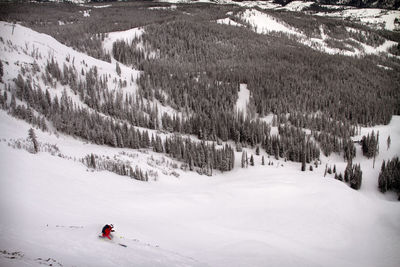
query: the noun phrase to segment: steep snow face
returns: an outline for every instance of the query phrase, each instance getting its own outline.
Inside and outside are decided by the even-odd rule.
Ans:
[[[161,175],[158,182],[143,183],[106,172],[89,172],[80,162],[51,155],[45,152],[33,154],[7,146],[13,139],[25,138],[30,125],[10,117],[4,111],[0,111],[0,189],[0,241],[1,247],[0,266],[39,266],[47,261],[56,266],[169,266],[264,266],[266,261],[270,266],[396,266],[400,259],[398,252],[400,248],[400,207],[397,201],[387,201],[381,193],[372,194],[368,185],[360,191],[354,191],[345,184],[330,177],[323,178],[323,165],[311,172],[300,172],[299,164],[273,160],[274,166],[261,166],[261,156],[255,156],[256,166],[245,169],[238,168],[228,173],[218,173],[210,178],[178,170],[181,175],[179,179]],[[38,141],[56,144],[66,156],[77,156],[81,153],[116,153],[119,149],[91,145],[63,136],[58,137],[37,131]],[[399,118],[395,116],[390,125],[374,128],[382,134],[391,133],[393,143],[388,151],[381,146],[381,156],[398,155],[400,135]],[[97,238],[102,226],[107,223],[114,223],[116,230],[113,242]],[[375,174],[364,170],[363,179],[376,178]],[[332,157],[329,163],[339,163],[343,159]],[[237,167],[240,160],[240,154],[236,153]],[[12,252],[19,252],[12,260]],[[128,245],[121,248],[118,243]],[[132,150],[125,151],[129,153],[136,153]]]
[[[253,26],[254,30],[258,33],[281,32],[286,34],[298,36],[303,36],[303,35],[286,25],[282,22],[273,17],[266,14],[255,9],[246,9],[239,17],[248,23]]]
[[[311,5],[315,3],[316,2],[308,1],[309,2],[303,1],[293,1],[289,3],[288,4],[281,8],[282,9],[290,11],[301,11],[306,8],[310,7]],[[279,9],[278,7],[277,9]]]

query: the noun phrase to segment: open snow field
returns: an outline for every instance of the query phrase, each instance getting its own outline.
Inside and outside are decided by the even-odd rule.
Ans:
[[[393,196],[385,196],[376,191],[376,170],[380,168],[379,159],[399,152],[399,118],[395,117],[390,125],[378,127],[383,141],[385,134],[390,133],[393,142],[389,151],[382,145],[376,169],[372,173],[366,166],[373,162],[362,159],[358,150],[358,161],[363,162],[363,185],[360,191],[355,191],[342,182],[323,176],[323,165],[314,172],[300,172],[299,164],[273,160],[274,166],[261,166],[259,156],[255,157],[256,166],[243,169],[239,168],[240,154],[236,155],[236,167],[232,172],[215,174],[211,177],[201,176],[195,173],[179,171],[180,178],[161,174],[157,182],[144,183],[107,172],[91,172],[80,162],[53,156],[45,152],[34,154],[7,146],[11,139],[26,138],[29,125],[24,122],[10,118],[5,112],[0,111],[0,186],[1,190],[0,249],[0,266],[38,266],[42,263],[53,262],[53,266],[274,266],[398,266],[400,259],[398,252],[400,248],[400,206]],[[87,144],[69,137],[52,135],[36,131],[39,141],[57,145],[63,154],[72,158],[92,153],[111,155],[121,150]],[[98,234],[105,223],[113,223],[116,228],[115,239],[111,242],[99,239]],[[333,157],[322,161],[336,164],[343,159]],[[117,243],[127,244],[128,248],[120,247]]]

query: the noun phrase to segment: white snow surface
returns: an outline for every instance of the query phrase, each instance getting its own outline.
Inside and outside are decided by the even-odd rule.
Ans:
[[[238,98],[236,104],[236,109],[238,113],[239,111],[243,112],[245,118],[246,118],[247,110],[247,106],[250,100],[250,92],[248,88],[247,89],[247,84],[240,84],[240,90],[238,93]]]
[[[99,9],[100,8],[107,8],[113,6],[110,4],[106,4],[108,5],[94,5],[91,7]]]
[[[287,10],[290,11],[301,11],[306,8],[311,6],[311,5],[315,3],[316,2],[306,1],[293,1],[281,8],[281,9]],[[279,9],[280,9],[280,8],[276,8]]]
[[[240,155],[236,155],[236,169],[227,173],[218,173],[211,177],[200,176],[195,173],[178,171],[181,175],[179,179],[161,174],[159,181],[146,183],[133,180],[107,172],[90,172],[80,162],[49,155],[45,152],[31,154],[24,150],[14,149],[7,145],[12,139],[25,138],[30,127],[27,123],[11,118],[4,111],[0,111],[0,186],[1,190],[0,199],[0,249],[8,253],[19,252],[24,255],[13,259],[7,258],[5,253],[0,254],[0,266],[39,266],[47,260],[67,266],[263,266],[267,261],[269,266],[397,266],[400,260],[398,252],[400,248],[400,204],[379,193],[376,188],[376,174],[380,167],[379,160],[397,154],[400,149],[400,118],[395,116],[390,125],[373,128],[380,131],[381,141],[389,132],[393,141],[389,150],[382,144],[376,168],[372,172],[371,161],[359,157],[363,170],[363,185],[361,191],[354,191],[347,185],[330,177],[323,178],[323,165],[313,172],[300,172],[299,164],[273,160],[274,166],[262,166],[260,156],[255,156],[256,166],[245,169],[238,168]],[[57,145],[64,155],[75,157],[92,153],[111,155],[122,150],[83,143],[70,137],[50,135],[37,130],[38,141]],[[105,223],[114,223],[116,231],[112,242],[97,237]],[[338,171],[345,165],[340,157],[322,160],[337,164]],[[116,243],[126,244],[126,249]],[[373,129],[362,129],[364,133]],[[126,152],[135,153],[132,149]]]
[[[224,24],[234,26],[243,26],[242,24],[238,23],[233,20],[229,18],[223,18],[225,19],[221,19],[217,20],[217,23],[222,24]]]
[[[113,43],[119,40],[123,40],[127,43],[131,43],[132,39],[140,37],[143,34],[144,30],[143,28],[134,28],[127,30],[123,31],[113,32],[107,33],[107,37],[104,40],[103,45],[104,49],[110,53],[112,52],[112,49]]]
[[[278,19],[267,14],[259,11],[255,9],[246,9],[240,16],[241,20],[242,19],[251,25],[257,33],[265,34],[271,32],[282,32],[290,35],[303,36],[301,34],[290,27],[283,22],[278,20]]]

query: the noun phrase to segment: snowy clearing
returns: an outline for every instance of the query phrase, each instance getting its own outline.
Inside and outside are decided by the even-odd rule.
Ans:
[[[107,37],[104,40],[103,45],[104,49],[110,53],[112,52],[112,49],[113,43],[119,40],[122,40],[129,44],[131,43],[131,42],[134,38],[138,38],[142,35],[144,31],[143,28],[135,28],[124,31],[113,32],[107,33]]]
[[[247,89],[247,84],[240,84],[240,90],[238,93],[238,98],[236,104],[236,108],[237,112],[243,112],[244,118],[246,118],[247,110],[247,106],[250,100],[250,92],[248,88]]]
[[[224,18],[226,19],[221,19],[217,20],[217,23],[222,24],[224,24],[234,26],[243,26],[242,24],[238,23],[233,20],[229,18]]]
[[[303,36],[303,35],[286,25],[282,22],[273,17],[259,11],[255,9],[247,9],[240,15],[240,19],[242,19],[251,25],[257,33],[265,34],[271,32],[282,32],[286,34],[298,36]]]

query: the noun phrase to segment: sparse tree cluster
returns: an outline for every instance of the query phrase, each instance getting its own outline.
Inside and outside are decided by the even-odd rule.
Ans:
[[[352,161],[348,161],[346,168],[343,176],[342,173],[337,174],[336,167],[334,170],[336,180],[337,179],[344,182],[349,184],[350,187],[358,191],[361,187],[362,181],[362,173],[361,169],[360,164],[352,165]]]
[[[137,115],[134,109],[129,108],[130,103],[135,101],[130,97],[124,102],[133,117],[114,116],[115,120],[105,118],[98,112],[92,112],[84,108],[75,106],[65,90],[60,98],[56,97],[52,98],[47,90],[45,94],[40,90],[33,89],[30,81],[25,81],[20,74],[15,82],[16,84],[16,92],[19,97],[27,102],[47,117],[53,124],[56,129],[67,134],[81,137],[85,139],[101,145],[107,145],[115,147],[127,147],[135,149],[144,148],[151,148],[156,152],[169,154],[176,158],[189,164],[191,171],[195,167],[203,171],[203,173],[210,174],[214,168],[223,171],[228,171],[233,168],[234,160],[234,154],[233,150],[230,146],[226,146],[221,149],[217,149],[215,145],[211,146],[203,144],[199,145],[195,143],[177,137],[167,138],[163,143],[158,135],[150,136],[148,131],[141,131],[137,130],[125,121],[119,121],[118,119],[128,118],[127,122],[134,122]],[[139,120],[137,124],[151,128],[152,116],[148,116],[142,115],[143,121],[143,125]],[[86,84],[96,82],[96,80],[88,77],[98,77],[94,74],[86,74]],[[116,100],[115,108],[122,102],[122,95],[120,100]],[[60,72],[60,80],[64,76],[63,72]],[[153,118],[158,117],[155,112]],[[49,64],[54,67],[56,63]],[[156,128],[157,123],[152,127]],[[89,72],[96,72],[95,68],[94,70]]]
[[[198,142],[194,142],[189,138],[184,138],[176,135],[171,138],[167,138],[164,145],[166,153],[175,158],[188,164],[190,170],[194,170],[196,168],[202,173],[209,175],[211,175],[212,169],[216,169],[222,171],[231,171],[234,167],[234,150],[230,146],[226,145],[219,149],[217,149],[215,143],[211,145],[205,143],[204,141],[199,143]]]
[[[90,168],[97,170],[105,170],[124,176],[128,176],[134,179],[147,182],[149,179],[149,175],[147,171],[145,172],[141,170],[137,165],[134,170],[130,164],[126,162],[123,162],[120,160],[111,159],[99,156],[94,154],[90,154],[81,159],[81,162]]]
[[[33,149],[34,153],[38,153],[39,151],[39,143],[38,143],[36,135],[33,128],[30,128],[28,132],[29,139],[30,139],[33,145]]]
[[[388,162],[383,161],[381,168],[381,169],[378,180],[378,185],[379,189],[383,194],[387,191],[393,191],[397,193],[399,197],[399,201],[400,199],[400,162],[398,157],[396,157],[391,160],[386,161]]]
[[[1,59],[0,61],[0,82],[3,82],[3,75],[4,73],[3,68],[3,64]]]
[[[369,158],[375,157],[379,152],[379,132],[375,135],[374,131],[372,131],[371,136],[369,133],[367,136],[363,136],[361,142],[362,149],[363,153],[363,155]]]

